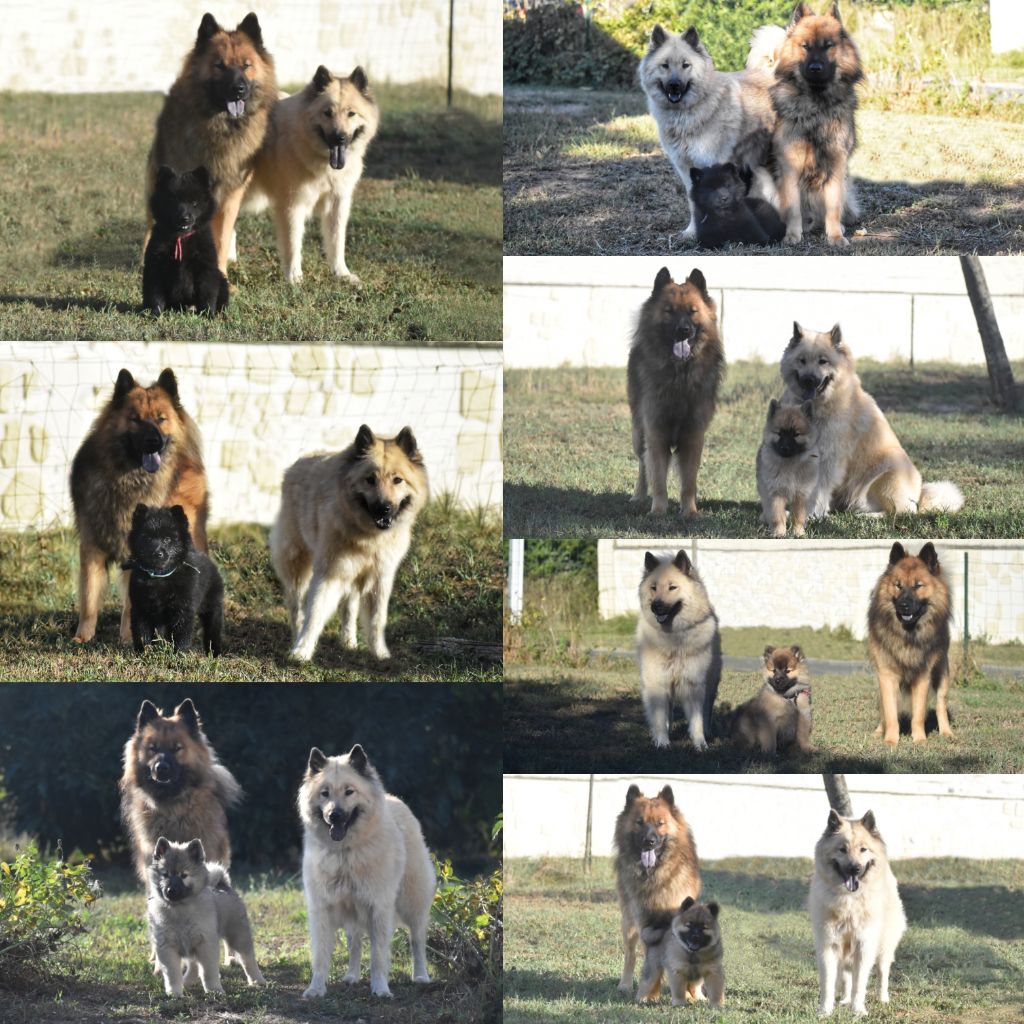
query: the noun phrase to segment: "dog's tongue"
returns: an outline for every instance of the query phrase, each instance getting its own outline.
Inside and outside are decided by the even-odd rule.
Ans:
[[[338,825],[331,825],[329,830],[332,841],[339,841],[343,839],[346,831],[345,827]]]
[[[651,869],[655,866],[656,858],[656,854],[654,850],[643,850],[641,853],[641,864],[646,869]]]
[[[859,881],[858,876],[854,875],[849,877],[845,880],[845,885],[849,892],[855,892],[859,887]]]
[[[330,146],[329,155],[329,160],[331,168],[337,170],[342,169],[345,165],[346,154],[344,146],[340,145]]]
[[[142,458],[142,465],[143,469],[150,473],[154,473],[159,470],[161,463],[161,457],[159,453],[145,453]]]
[[[682,360],[688,359],[691,354],[691,346],[686,340],[675,342],[672,350],[675,358]]]
[[[236,100],[227,102],[227,111],[230,118],[239,118],[245,113],[245,100]]]

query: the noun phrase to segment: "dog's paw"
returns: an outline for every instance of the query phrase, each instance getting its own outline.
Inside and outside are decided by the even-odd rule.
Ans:
[[[653,501],[649,514],[651,516],[663,516],[667,514],[668,508],[667,501]]]
[[[413,973],[413,981],[422,984],[428,984],[432,981],[428,973]]]
[[[362,285],[362,280],[355,274],[345,269],[340,271],[335,271],[335,275],[338,280],[354,287],[358,287]]]
[[[381,998],[394,998],[386,981],[371,981],[371,994]]]
[[[304,663],[311,661],[313,654],[312,650],[307,650],[304,646],[296,645],[289,653],[289,658],[294,661]]]
[[[303,277],[301,269],[298,269],[285,272],[285,281],[290,285],[297,285],[301,284]]]
[[[345,984],[352,985],[359,983],[359,974],[355,972],[349,971],[342,980]]]
[[[831,247],[848,247],[850,244],[849,240],[843,235],[839,234],[840,235],[828,237],[827,242]]]
[[[306,999],[323,997],[326,993],[326,983],[322,980],[313,980],[301,996]]]
[[[621,981],[618,985],[618,991],[624,994],[632,995],[633,986],[631,982]]]
[[[787,230],[783,240],[787,244],[797,244],[802,242],[802,229],[799,228]]]

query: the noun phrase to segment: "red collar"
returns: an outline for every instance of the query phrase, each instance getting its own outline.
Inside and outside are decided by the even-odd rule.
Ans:
[[[194,230],[182,235],[176,237],[174,252],[174,258],[176,262],[181,262],[183,258],[183,240],[195,234]]]

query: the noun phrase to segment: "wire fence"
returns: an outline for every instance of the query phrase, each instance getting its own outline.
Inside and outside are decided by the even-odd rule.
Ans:
[[[119,370],[126,367],[140,384],[150,385],[165,366],[175,370],[182,405],[197,424],[203,439],[205,465],[210,483],[212,522],[271,522],[277,511],[282,473],[296,458],[317,450],[339,450],[351,442],[360,424],[367,423],[375,433],[391,437],[407,424],[413,428],[428,470],[432,494],[450,493],[464,507],[501,506],[501,351],[493,348],[406,348],[326,346],[112,343],[15,343],[0,343],[0,529],[50,529],[72,522],[68,479],[71,461],[100,410],[109,402]]]

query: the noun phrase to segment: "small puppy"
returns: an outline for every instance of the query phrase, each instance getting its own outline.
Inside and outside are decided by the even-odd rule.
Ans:
[[[701,983],[712,1007],[721,1007],[724,1002],[723,950],[718,922],[719,906],[716,902],[700,903],[687,896],[669,923],[656,918],[643,928],[641,935],[647,951],[637,995],[637,1002],[655,1001],[658,997],[663,977],[667,975],[673,1007],[696,1001]]]
[[[249,986],[262,985],[265,980],[256,962],[251,928],[242,898],[232,889],[227,870],[215,862],[207,863],[201,839],[194,839],[187,844],[171,842],[161,835],[155,846],[149,870],[149,884],[147,900],[150,935],[159,970],[163,974],[166,995],[182,996],[183,988],[201,981],[205,992],[223,993],[219,970],[219,940],[224,939],[228,961],[233,958],[242,964]]]
[[[217,656],[221,653],[224,616],[223,605],[224,588],[220,574],[211,559],[193,546],[187,517],[182,507],[158,508],[137,504],[128,539],[130,558],[121,567],[131,571],[129,590],[132,638],[135,651],[140,652],[160,633],[172,642],[176,651],[190,651],[197,613],[203,626],[203,651]]]
[[[162,166],[157,173],[150,206],[154,221],[145,251],[143,274],[143,306],[154,316],[166,310],[195,310],[214,316],[227,305],[229,296],[227,279],[219,268],[210,221],[217,210],[210,174],[203,165],[183,174],[176,174],[170,167]]]
[[[801,406],[784,406],[773,398],[769,405],[762,443],[757,453],[756,466],[757,486],[762,505],[761,521],[770,528],[772,537],[784,537],[786,533],[786,510],[790,508],[794,537],[804,537],[810,503],[818,483],[819,473],[818,429],[813,417],[813,402],[805,401]]]
[[[776,210],[767,201],[748,195],[754,178],[748,167],[737,168],[732,162],[703,168],[691,167],[690,173],[699,245],[708,248],[720,248],[729,243],[767,245],[780,242],[785,234],[785,226]]]
[[[775,754],[781,747],[793,744],[803,752],[813,752],[810,738],[812,729],[811,690],[807,676],[804,652],[799,646],[775,647],[768,645],[763,654],[763,685],[757,696],[742,705],[733,713],[732,728],[734,739],[748,747],[759,747],[764,754]]]

